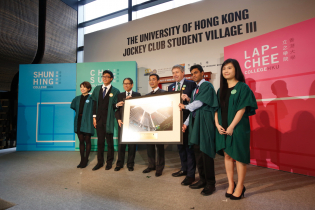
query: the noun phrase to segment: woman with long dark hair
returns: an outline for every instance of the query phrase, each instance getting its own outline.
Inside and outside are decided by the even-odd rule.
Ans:
[[[89,93],[92,88],[89,82],[85,81],[80,84],[80,90],[82,94],[80,96],[76,96],[71,103],[71,107],[76,113],[74,121],[74,131],[77,135],[80,143],[80,147],[79,145],[81,159],[80,164],[76,168],[84,168],[88,165],[88,160],[91,149],[91,136],[94,135],[93,116],[93,100],[91,100]]]
[[[220,88],[217,93],[219,101],[220,107],[215,114],[215,123],[217,128],[216,137],[216,149],[217,153],[225,156],[225,165],[229,186],[225,196],[233,200],[237,200],[242,198],[246,189],[244,185],[244,180],[246,172],[246,166],[250,161],[250,131],[249,116],[254,115],[257,108],[256,98],[250,88],[245,83],[245,79],[237,60],[233,59],[226,59],[222,65],[221,69],[220,84]],[[234,160],[236,161],[236,165],[238,177],[237,186],[233,179],[234,171]]]

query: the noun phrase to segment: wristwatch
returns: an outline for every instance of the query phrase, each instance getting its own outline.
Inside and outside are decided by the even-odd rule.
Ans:
[[[188,105],[184,105],[184,109],[186,109],[186,106]]]

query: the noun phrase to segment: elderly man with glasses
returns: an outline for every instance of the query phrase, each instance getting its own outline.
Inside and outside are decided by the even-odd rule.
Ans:
[[[115,115],[116,118],[119,126],[118,128],[119,132],[118,143],[119,141],[120,143],[120,137],[121,137],[120,133],[122,132],[121,129],[123,125],[122,118],[123,118],[124,100],[125,99],[127,99],[131,97],[141,96],[141,94],[132,90],[133,86],[133,80],[130,78],[125,78],[123,81],[123,87],[125,91],[119,94],[118,95],[118,102],[115,106],[115,108],[117,108]],[[128,144],[128,152],[127,167],[129,171],[133,171],[134,169],[134,162],[136,150],[136,144]],[[115,171],[119,171],[123,167],[124,163],[125,155],[126,144],[121,144],[119,143],[118,152],[118,159],[116,163]]]

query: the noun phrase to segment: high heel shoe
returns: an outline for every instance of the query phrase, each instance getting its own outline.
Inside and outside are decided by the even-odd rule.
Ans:
[[[83,160],[81,160],[79,164],[78,166],[77,164],[77,168],[81,168],[83,164]]]
[[[235,190],[236,186],[236,183],[234,181],[234,188],[232,193],[230,194],[226,192],[225,195],[225,197],[230,198],[228,197],[232,197],[231,196]]]
[[[85,159],[82,164],[81,167],[81,168],[85,168],[87,165],[89,160],[87,159]]]
[[[243,196],[244,198],[244,194],[246,190],[245,186],[243,186],[242,194],[238,197],[231,195],[230,199],[233,200],[240,200]]]

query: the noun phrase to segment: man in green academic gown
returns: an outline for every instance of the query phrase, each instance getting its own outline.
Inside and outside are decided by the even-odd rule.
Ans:
[[[179,104],[180,109],[187,109],[191,111],[190,115],[186,120],[182,128],[184,133],[188,127],[189,131],[189,144],[194,146],[196,165],[198,169],[200,179],[197,183],[189,185],[191,189],[196,189],[204,188],[201,193],[203,195],[211,195],[215,190],[215,182],[214,162],[213,158],[215,157],[215,130],[214,115],[219,106],[214,88],[212,84],[204,79],[204,72],[202,66],[198,65],[195,65],[190,68],[192,78],[197,85],[191,96],[189,105]]]
[[[102,75],[102,80],[104,84],[99,86],[95,87],[91,97],[94,102],[93,115],[93,124],[97,131],[98,142],[97,143],[98,148],[97,157],[97,161],[98,159],[97,165],[92,170],[97,170],[104,165],[104,158],[105,136],[108,145],[107,158],[105,170],[108,170],[112,168],[112,164],[114,157],[114,152],[113,137],[115,121],[115,114],[114,107],[117,102],[117,97],[120,92],[119,90],[111,85],[111,81],[112,81],[114,77],[112,72],[108,70],[105,70]]]

